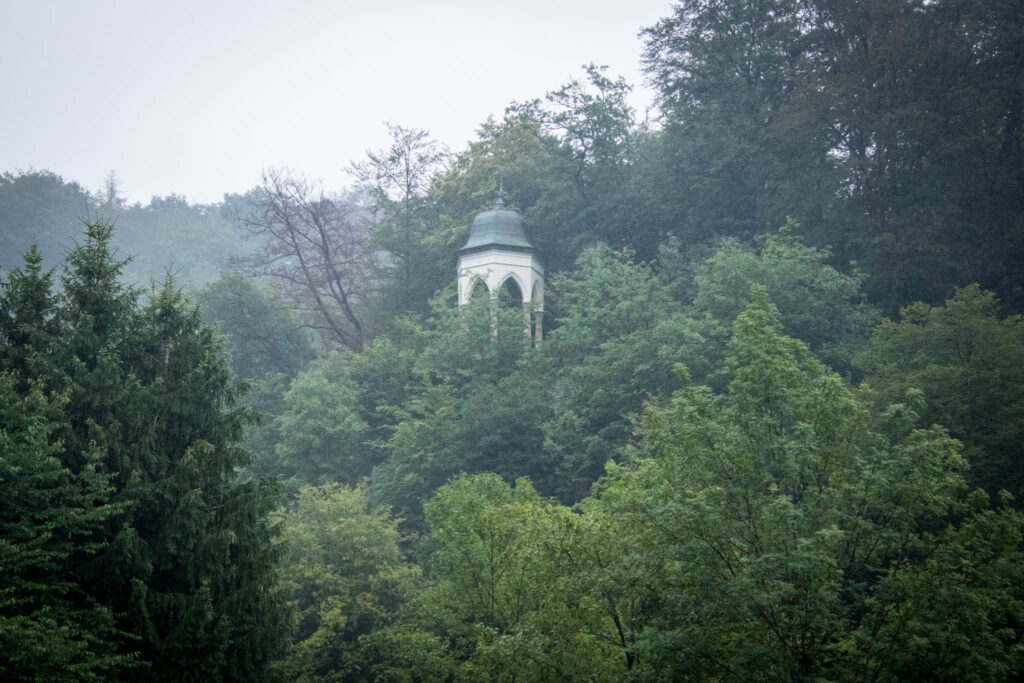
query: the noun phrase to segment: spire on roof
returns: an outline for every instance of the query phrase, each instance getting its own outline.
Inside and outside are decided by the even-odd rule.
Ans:
[[[497,199],[495,206],[496,209],[504,208],[505,205],[504,200],[505,193],[503,189],[503,173],[500,173],[499,188],[496,193]]]

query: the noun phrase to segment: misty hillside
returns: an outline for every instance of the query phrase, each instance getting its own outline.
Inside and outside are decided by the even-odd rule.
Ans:
[[[330,187],[297,171],[266,168],[259,186],[208,205],[173,195],[128,205],[112,172],[104,189],[90,189],[50,171],[8,171],[0,177],[0,673],[3,680],[531,680],[1018,680],[1024,669],[1024,15],[1016,2],[678,1],[639,36],[659,107],[641,115],[628,105],[631,84],[592,64],[580,78],[481,123],[476,137],[452,152],[418,127],[388,124],[389,147],[346,161],[350,187]],[[489,286],[487,273],[524,258],[541,284]],[[494,254],[471,281],[458,256]]]

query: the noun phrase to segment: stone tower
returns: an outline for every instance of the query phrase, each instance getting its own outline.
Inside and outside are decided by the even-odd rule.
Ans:
[[[544,270],[535,249],[526,236],[521,216],[516,212],[504,208],[503,189],[499,189],[495,208],[475,216],[467,243],[458,252],[458,301],[460,306],[468,302],[475,292],[485,292],[494,300],[504,288],[511,302],[520,303],[524,307],[528,332],[538,344],[542,337]]]

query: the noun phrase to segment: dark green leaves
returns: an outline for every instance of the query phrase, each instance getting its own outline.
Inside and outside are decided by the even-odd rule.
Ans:
[[[3,561],[28,581],[13,581],[4,624],[12,625],[11,638],[37,639],[32,648],[48,643],[56,650],[49,660],[11,642],[26,658],[13,661],[12,677],[38,666],[36,676],[87,678],[133,668],[137,680],[251,680],[260,675],[281,644],[283,617],[275,588],[274,555],[267,515],[276,503],[276,488],[263,483],[235,484],[235,473],[250,457],[236,445],[251,414],[235,405],[237,397],[213,330],[203,324],[193,304],[169,282],[141,305],[138,292],[119,282],[123,263],[114,257],[109,225],[89,225],[84,240],[68,257],[59,297],[50,298],[47,277],[38,273],[38,259],[31,253],[25,271],[10,279],[2,300],[4,343],[2,382],[5,505],[4,522],[21,526],[4,533],[11,554]],[[68,624],[44,640],[37,635],[61,622]]]

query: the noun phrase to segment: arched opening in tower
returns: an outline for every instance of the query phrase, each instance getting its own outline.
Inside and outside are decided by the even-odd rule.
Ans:
[[[500,303],[507,306],[521,308],[523,304],[523,295],[521,289],[513,277],[508,277],[500,288],[498,294],[498,299]]]
[[[474,282],[470,292],[469,300],[474,301],[482,299],[489,299],[489,291],[485,282],[478,277]]]

